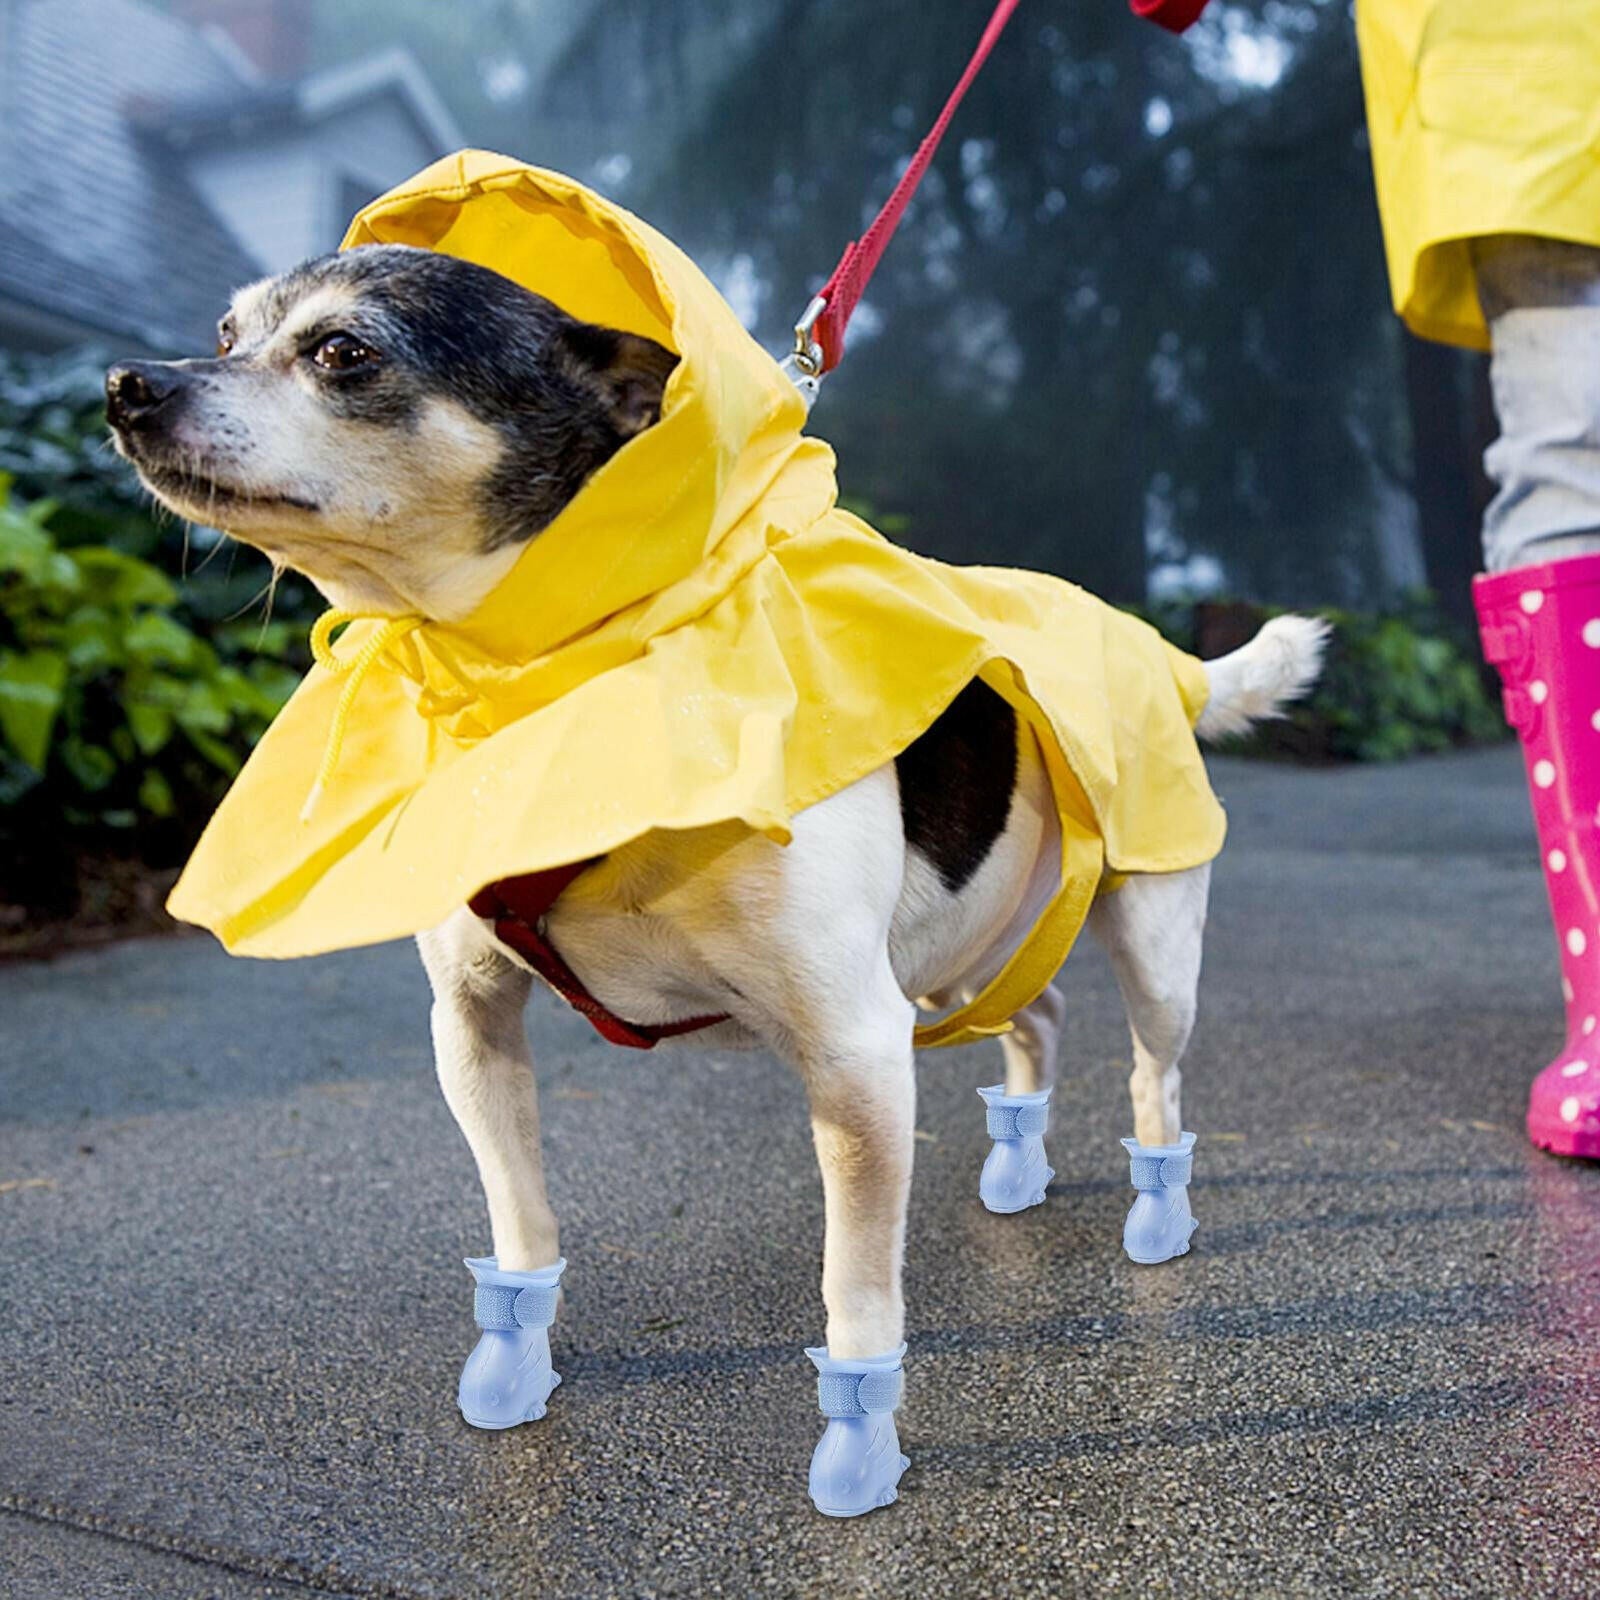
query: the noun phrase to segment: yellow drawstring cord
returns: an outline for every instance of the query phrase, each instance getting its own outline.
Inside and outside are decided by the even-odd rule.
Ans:
[[[318,774],[300,812],[301,823],[309,821],[324,788],[338,765],[351,710],[364,678],[387,648],[420,626],[426,619],[417,615],[385,618],[353,657],[340,659],[333,651],[331,636],[333,629],[361,618],[359,613],[333,607],[322,614],[311,627],[310,644],[315,662],[331,673],[349,677],[335,708]]]

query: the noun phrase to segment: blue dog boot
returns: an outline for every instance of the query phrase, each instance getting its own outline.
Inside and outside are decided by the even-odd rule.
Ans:
[[[1124,1245],[1127,1255],[1138,1264],[1159,1264],[1189,1251],[1191,1235],[1198,1225],[1191,1213],[1187,1193],[1196,1134],[1185,1132],[1177,1145],[1144,1147],[1131,1137],[1120,1141],[1130,1154],[1131,1181],[1138,1194],[1125,1222]]]
[[[829,1422],[810,1463],[809,1491],[817,1510],[830,1517],[856,1517],[897,1499],[897,1483],[910,1461],[900,1450],[892,1412],[898,1406],[903,1388],[902,1360],[906,1347],[903,1342],[896,1350],[873,1358],[832,1359],[824,1346],[805,1350],[818,1371],[818,1404]]]
[[[1011,1096],[1005,1094],[1003,1084],[977,1090],[986,1104],[988,1132],[994,1142],[980,1176],[980,1198],[989,1211],[1008,1215],[1044,1202],[1046,1186],[1055,1174],[1045,1157],[1042,1137],[1048,1124],[1049,1089]]]
[[[548,1396],[561,1380],[552,1367],[547,1331],[554,1319],[564,1258],[547,1267],[527,1272],[501,1270],[493,1256],[464,1261],[476,1280],[474,1312],[482,1336],[462,1369],[457,1399],[465,1421],[478,1428],[503,1429],[544,1417]]]

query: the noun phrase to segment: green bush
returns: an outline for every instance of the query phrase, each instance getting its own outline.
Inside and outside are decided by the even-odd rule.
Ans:
[[[79,851],[117,849],[118,835],[133,836],[128,851],[159,864],[190,845],[245,754],[294,687],[300,630],[290,624],[221,623],[202,628],[184,615],[174,584],[149,562],[107,545],[62,546],[50,528],[58,507],[46,499],[24,506],[0,476],[0,896],[26,904],[69,900],[74,858]]]
[[[1310,760],[1389,761],[1460,746],[1499,742],[1508,737],[1494,680],[1470,640],[1462,637],[1438,614],[1427,595],[1415,595],[1387,614],[1365,614],[1317,608],[1335,629],[1325,669],[1312,695],[1280,722],[1267,724],[1230,747],[1240,753],[1290,756]],[[1174,602],[1145,608],[1141,613],[1180,648],[1214,655],[1243,641],[1243,637],[1276,611],[1244,604]]]

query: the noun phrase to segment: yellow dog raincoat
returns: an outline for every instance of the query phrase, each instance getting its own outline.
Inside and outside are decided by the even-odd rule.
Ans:
[[[1018,571],[951,567],[905,552],[835,505],[834,457],[825,443],[803,436],[804,403],[691,260],[641,221],[567,178],[475,151],[444,159],[361,212],[344,243],[399,242],[456,254],[496,270],[580,318],[649,336],[678,353],[659,422],[624,446],[526,550],[479,610],[460,623],[355,620],[337,645],[339,672],[315,666],[261,741],[208,827],[169,903],[174,915],[213,930],[235,953],[289,958],[414,934],[442,922],[488,882],[596,857],[654,829],[687,829],[736,819],[783,844],[793,816],[894,758],[976,677],[1000,693],[1039,736],[1064,840],[1059,891],[1004,970],[973,1002],[917,1031],[919,1044],[957,1043],[1004,1030],[1010,1015],[1037,995],[1066,956],[1105,873],[1188,869],[1216,855],[1225,830],[1190,729],[1208,694],[1204,669],[1144,625],[1060,579]],[[314,809],[301,811],[320,771],[327,778]]]

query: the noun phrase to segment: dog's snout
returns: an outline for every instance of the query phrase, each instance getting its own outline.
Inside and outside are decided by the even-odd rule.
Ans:
[[[135,427],[145,422],[170,402],[181,386],[181,375],[175,367],[161,363],[124,363],[111,368],[106,377],[107,413],[109,421],[116,427]]]

